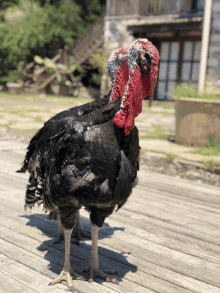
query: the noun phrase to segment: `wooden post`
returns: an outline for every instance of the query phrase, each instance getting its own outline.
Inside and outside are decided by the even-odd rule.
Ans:
[[[210,32],[211,23],[212,7],[212,0],[206,0],[205,5],[204,17],[203,22],[202,39],[201,50],[200,69],[199,77],[198,90],[201,94],[203,92],[205,84],[206,78],[207,63],[208,55],[209,44]]]
[[[61,57],[60,58],[60,63],[63,64],[64,59],[63,61],[64,57],[63,59],[63,49],[59,49],[58,52],[59,53]]]
[[[113,16],[117,15],[116,4],[116,0],[110,0],[111,5],[110,8],[110,15],[112,16],[113,14]]]
[[[64,64],[65,66],[68,62],[68,46],[65,46],[64,49]]]
[[[141,1],[137,0],[133,0],[134,2],[134,13],[135,15],[139,15],[139,2]]]
[[[181,11],[181,0],[176,0],[176,13],[180,13]]]
[[[109,16],[111,15],[111,0],[107,0],[106,3],[106,15]]]

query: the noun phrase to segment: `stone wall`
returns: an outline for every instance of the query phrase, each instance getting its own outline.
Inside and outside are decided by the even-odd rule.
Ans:
[[[211,26],[210,41],[209,52],[207,68],[207,80],[206,85],[208,89],[213,90],[218,90],[219,94],[220,92],[220,1],[218,0],[213,0],[212,19]]]
[[[108,55],[110,55],[113,50],[121,47],[128,48],[135,39],[133,36],[132,32],[128,31],[127,27],[128,19],[129,18],[124,18],[116,16],[117,17],[112,17],[106,16],[105,18],[104,39],[104,47],[107,54]],[[111,88],[111,81],[108,73],[106,64],[104,64],[103,68],[103,72],[101,84],[101,95],[108,93]],[[129,19],[131,18],[130,16]]]

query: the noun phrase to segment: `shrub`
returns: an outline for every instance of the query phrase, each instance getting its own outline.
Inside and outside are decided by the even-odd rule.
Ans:
[[[177,86],[174,90],[171,95],[176,98],[186,97],[191,98],[209,99],[220,99],[220,95],[219,94],[209,93],[208,92],[200,93],[191,86],[189,85],[184,87]]]
[[[17,69],[17,65],[22,59],[26,65],[27,64],[32,61],[34,55],[46,56],[50,58],[54,57],[56,54],[58,49],[63,47],[65,45],[72,45],[77,38],[84,32],[84,26],[79,16],[80,7],[73,2],[67,3],[61,1],[58,7],[51,5],[47,3],[42,7],[30,0],[20,0],[19,5],[8,8],[5,13],[6,22],[0,22],[0,28],[1,32],[0,37],[0,41],[1,45],[0,50],[0,83],[11,81],[15,81],[19,77],[19,73]],[[13,13],[20,11],[20,18],[13,17],[13,14]]]

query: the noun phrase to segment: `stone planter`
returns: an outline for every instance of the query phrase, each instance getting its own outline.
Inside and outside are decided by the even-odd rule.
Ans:
[[[9,91],[9,93],[14,94],[21,94],[23,89],[23,85],[19,83],[14,83],[10,82],[6,84],[7,87]]]
[[[216,100],[199,99],[187,98],[175,98],[176,122],[176,143],[188,145],[193,146],[205,146],[207,142],[210,138],[214,140],[220,139],[220,101]]]

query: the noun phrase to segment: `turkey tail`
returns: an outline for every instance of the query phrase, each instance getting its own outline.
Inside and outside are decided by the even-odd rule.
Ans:
[[[38,183],[37,184],[37,179],[35,178],[33,173],[31,173],[27,187],[25,198],[25,209],[27,208],[31,208],[37,203],[38,205],[42,203],[43,201],[43,199],[41,195],[36,192],[37,191],[37,187]]]
[[[119,205],[117,210],[125,203],[131,193],[132,189],[132,184],[133,174],[132,170],[131,165],[127,157],[125,156],[124,151],[121,151],[121,163],[118,177],[113,196],[113,202]]]
[[[36,145],[40,137],[43,132],[43,128],[41,128],[35,135],[31,140],[28,146],[24,161],[23,161],[21,169],[20,169],[15,172],[19,173],[25,173],[27,171],[30,159],[32,155],[36,148]]]

